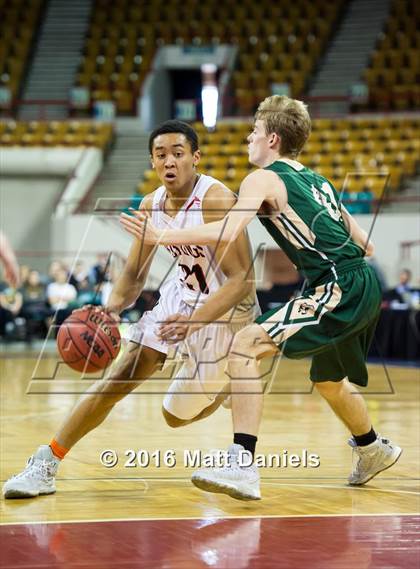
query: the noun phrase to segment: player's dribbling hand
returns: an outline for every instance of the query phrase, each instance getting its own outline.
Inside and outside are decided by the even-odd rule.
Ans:
[[[126,232],[128,232],[136,238],[142,240],[148,244],[156,244],[159,242],[160,232],[152,223],[149,216],[146,213],[130,208],[133,215],[128,215],[124,213],[121,213],[120,218],[120,222]]]
[[[113,310],[109,307],[105,307],[101,305],[97,305],[87,304],[79,308],[74,310],[73,313],[78,312],[78,311],[89,310],[100,313],[100,312],[105,313],[113,319],[116,323],[120,323],[121,319],[118,313]]]
[[[190,335],[197,329],[196,325],[187,319],[185,315],[177,313],[168,317],[166,321],[161,324],[157,333],[158,338],[169,344],[175,344],[186,339]]]
[[[114,310],[110,307],[108,307],[104,306],[106,307],[101,307],[101,310],[107,314],[109,316],[118,324],[122,321],[121,320],[119,313]]]

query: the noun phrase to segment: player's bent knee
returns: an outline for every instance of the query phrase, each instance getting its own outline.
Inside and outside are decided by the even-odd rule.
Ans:
[[[232,346],[232,350],[240,352],[249,350],[254,348],[258,340],[257,339],[259,333],[260,327],[257,325],[253,324],[248,326],[236,333],[233,342]]]
[[[252,324],[239,331],[235,336],[232,345],[232,353],[241,354],[252,357],[260,357],[271,353],[274,354],[278,349],[262,327],[257,324]]]

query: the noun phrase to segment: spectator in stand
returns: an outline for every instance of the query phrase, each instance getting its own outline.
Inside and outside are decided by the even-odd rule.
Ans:
[[[385,300],[391,302],[391,306],[395,308],[399,305],[407,307],[417,306],[419,302],[419,291],[411,286],[410,282],[412,278],[412,274],[410,270],[405,268],[400,272],[398,285],[394,288],[387,291],[385,295]]]
[[[408,269],[404,269],[400,272],[399,279],[399,283],[395,288],[396,293],[400,295],[402,299],[404,294],[408,293],[412,293],[413,289],[409,283],[410,283],[412,276],[412,272]]]
[[[106,253],[99,253],[97,256],[97,262],[92,268],[90,272],[90,277],[92,281],[95,285],[104,282],[106,269],[108,262],[108,258],[110,256]]]
[[[63,270],[67,273],[67,281],[77,289],[77,281],[74,275],[69,272],[68,266],[63,262],[58,260],[54,260],[49,264],[47,284],[54,283],[56,280],[57,273]]]
[[[22,306],[22,294],[15,288],[5,283],[2,283],[0,291],[0,335],[9,337],[14,339],[16,330],[24,327],[24,320],[19,316]]]
[[[50,264],[48,270],[48,275],[47,284],[54,282],[55,282],[58,272],[64,269],[65,268],[62,262],[57,260],[53,260]]]
[[[83,280],[79,282],[78,294],[77,298],[77,302],[78,308],[88,304],[93,304],[98,305],[101,299],[97,298],[95,289],[87,276]]]
[[[118,276],[115,266],[111,266],[107,271],[106,276],[105,274],[105,279],[100,289],[100,300],[101,304],[105,306],[107,303],[113,287],[116,280]]]
[[[29,265],[20,265],[20,286],[23,286],[28,280],[31,269]]]
[[[55,273],[55,280],[48,285],[47,290],[47,296],[49,304],[56,314],[55,319],[55,324],[59,326],[72,311],[71,303],[75,301],[77,297],[77,291],[75,287],[68,282],[68,273],[63,267]]]
[[[84,261],[79,260],[75,264],[74,268],[71,275],[70,282],[72,284],[79,290],[82,282],[89,278],[89,271],[86,267]],[[86,288],[86,283],[83,287]]]
[[[27,338],[31,339],[34,334],[38,331],[45,335],[47,328],[47,321],[51,314],[51,310],[48,305],[47,299],[46,286],[42,283],[40,273],[36,270],[31,270],[27,280],[21,288],[23,298],[22,315],[26,320],[27,324]]]

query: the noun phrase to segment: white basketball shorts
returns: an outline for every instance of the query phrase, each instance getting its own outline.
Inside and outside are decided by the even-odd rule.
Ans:
[[[226,361],[232,342],[234,334],[253,320],[248,320],[239,322],[220,322],[208,325],[193,334],[178,346],[177,353],[182,355],[183,363],[169,387],[163,402],[163,406],[169,413],[182,420],[188,420],[195,417],[204,409],[209,406],[228,383],[229,379],[225,373]],[[167,355],[170,346],[158,338],[156,334],[161,323],[166,321],[169,316],[178,313],[188,316],[193,312],[193,308],[183,301],[175,282],[170,281],[161,288],[161,295],[154,309],[144,313],[139,322],[130,326],[125,339],[154,349]]]

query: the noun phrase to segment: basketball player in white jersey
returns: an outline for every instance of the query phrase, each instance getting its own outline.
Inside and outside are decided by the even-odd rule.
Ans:
[[[225,362],[234,332],[254,321],[260,310],[256,301],[249,244],[246,234],[242,233],[234,243],[219,247],[187,245],[167,247],[177,264],[176,276],[161,286],[159,301],[153,310],[144,314],[138,323],[131,326],[128,335],[128,345],[122,357],[113,365],[105,378],[96,382],[76,405],[48,445],[42,445],[30,459],[24,471],[5,482],[3,489],[5,498],[27,498],[56,492],[55,478],[60,461],[82,437],[102,423],[116,403],[162,367],[168,352],[167,341],[184,340],[186,327],[185,321],[191,319],[194,331],[180,347],[187,358],[164,397],[162,411],[168,425],[178,427],[203,418],[214,412],[226,397],[228,380],[224,372]],[[235,203],[234,194],[216,179],[196,172],[200,157],[197,134],[190,126],[179,121],[167,121],[151,134],[149,144],[152,163],[163,185],[143,199],[140,209],[152,218],[156,226],[176,229],[190,227],[222,219]],[[137,299],[142,290],[153,259],[155,247],[134,240],[125,266],[113,289],[105,310],[118,320],[120,313]]]

